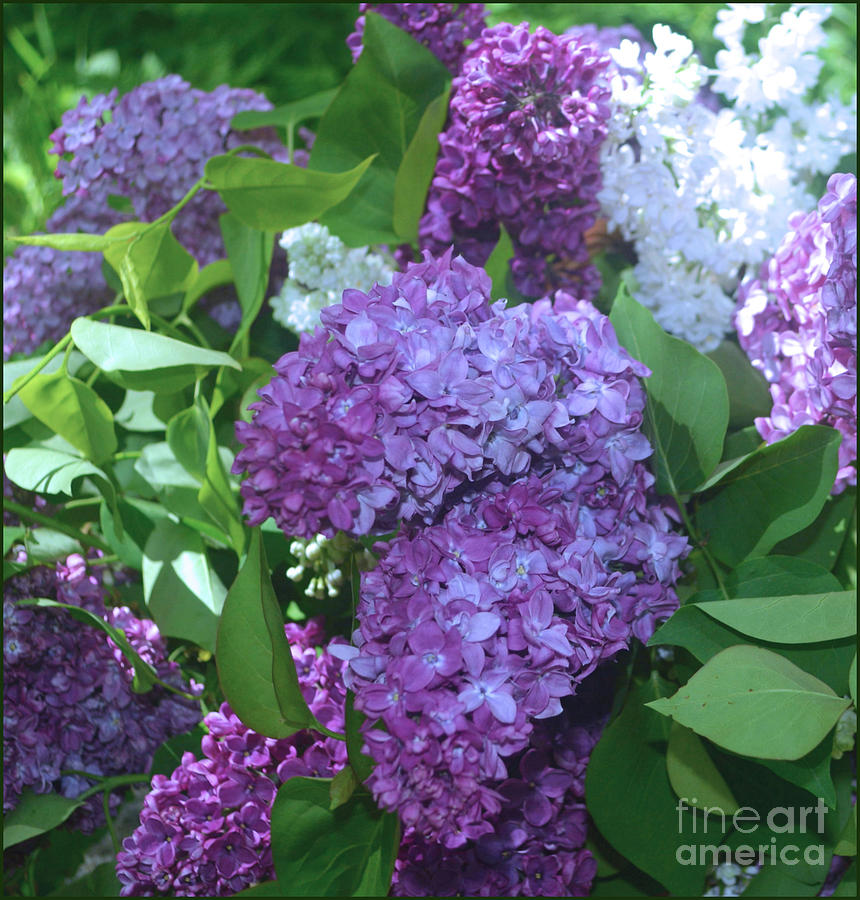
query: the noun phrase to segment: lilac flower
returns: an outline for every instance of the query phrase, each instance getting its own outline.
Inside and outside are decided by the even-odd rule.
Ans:
[[[456,74],[467,41],[473,40],[479,36],[485,24],[485,9],[482,3],[359,3],[359,10],[361,14],[355,24],[355,30],[347,39],[347,45],[352,53],[354,63],[362,53],[362,39],[364,27],[364,13],[371,11],[379,14],[405,31],[425,46],[445,64],[452,74]]]
[[[202,758],[186,751],[179,766],[170,777],[156,775],[144,803],[139,826],[124,842],[116,861],[122,896],[172,895],[177,896],[230,896],[254,884],[275,878],[271,849],[271,810],[279,784],[294,776],[330,777],[346,765],[345,743],[310,732],[300,732],[282,740],[265,737],[244,726],[225,702],[218,712],[209,713],[203,721],[209,732],[201,743]],[[289,623],[285,628],[296,663],[312,658],[310,669],[300,681],[311,711],[329,727],[343,731],[345,693],[340,675],[342,665],[325,650],[318,656],[313,647],[323,639],[320,620],[310,620],[304,627]]]
[[[440,153],[420,230],[422,246],[438,252],[452,243],[472,263],[484,265],[504,225],[516,250],[510,267],[516,286],[525,294],[536,297],[558,288],[575,289],[579,297],[593,298],[599,285],[599,273],[589,264],[584,235],[595,223],[600,185],[599,148],[606,135],[609,116],[608,56],[576,35],[556,36],[540,26],[531,34],[527,23],[515,26],[506,23],[487,29],[468,47],[454,81],[447,128],[440,136]]]
[[[68,769],[110,775],[144,771],[157,747],[170,737],[190,730],[200,719],[199,705],[158,687],[142,695],[132,691],[133,672],[127,660],[101,630],[76,623],[66,612],[18,605],[15,601],[42,596],[87,609],[123,631],[136,651],[155,668],[160,678],[173,686],[189,691],[176,664],[167,660],[166,645],[153,622],[138,619],[125,607],[106,610],[100,569],[89,569],[81,556],[73,555],[54,569],[36,567],[7,580],[4,593],[4,813],[14,808],[24,787],[39,793],[58,792],[67,797],[76,797],[93,783],[83,776],[62,774]],[[73,814],[70,825],[89,831],[104,819],[98,795]]]
[[[856,484],[856,444],[857,422],[856,399],[856,176],[849,174],[833,174],[817,209],[805,216],[796,212],[789,220],[790,231],[759,277],[742,284],[735,321],[741,346],[771,384],[773,407],[770,416],[755,420],[757,429],[768,444],[778,441],[805,424],[824,424],[840,430],[839,469],[832,493],[839,493],[848,485]]]
[[[230,119],[241,110],[263,110],[272,108],[266,99],[253,91],[220,86],[209,94],[193,88],[174,74],[139,86],[118,100],[116,91],[80,101],[77,107],[63,114],[61,126],[51,135],[53,152],[60,157],[55,175],[62,180],[65,203],[47,222],[48,233],[71,232],[100,233],[132,217],[109,207],[109,197],[116,194],[130,201],[136,220],[153,221],[177,203],[201,176],[206,159],[245,143],[257,144],[282,161],[287,153],[270,129],[243,133],[230,130]],[[56,341],[64,335],[74,317],[88,314],[107,304],[113,296],[102,275],[100,254],[20,246],[4,267],[4,359],[15,353],[32,353],[46,340]],[[225,255],[217,217],[226,210],[215,191],[202,191],[177,215],[173,227],[176,237],[203,266]],[[227,325],[232,312],[222,310],[212,313]]]

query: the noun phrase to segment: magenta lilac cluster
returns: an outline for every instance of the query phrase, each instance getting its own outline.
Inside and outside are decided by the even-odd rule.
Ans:
[[[361,55],[365,17],[367,11],[375,12],[399,27],[425,46],[444,63],[452,74],[456,74],[467,41],[472,41],[480,35],[485,23],[486,11],[482,3],[359,3],[359,10],[361,14],[355,23],[355,30],[347,39],[347,45],[352,52],[353,62]]]
[[[336,648],[349,662],[345,684],[356,692],[356,706],[368,717],[362,736],[377,765],[368,783],[378,802],[432,840],[454,848],[488,833],[505,797],[496,784],[505,777],[506,759],[527,748],[534,722],[561,714],[563,701],[602,662],[628,646],[634,635],[646,642],[657,623],[678,607],[671,585],[679,575],[678,561],[687,551],[686,539],[670,530],[665,511],[648,496],[654,478],[636,461],[617,480],[605,459],[524,477],[508,485],[490,481],[449,511],[440,524],[409,530],[376,550],[385,553],[375,571],[363,573],[353,648]]]
[[[279,785],[293,776],[330,777],[346,765],[346,744],[313,732],[301,732],[284,739],[267,738],[245,726],[226,703],[203,719],[209,733],[202,740],[200,760],[190,751],[183,754],[181,765],[169,776],[156,775],[144,803],[138,828],[125,841],[116,861],[122,896],[230,896],[248,887],[274,878],[270,824],[271,809]],[[303,695],[319,721],[328,728],[343,732],[345,695],[341,674],[342,663],[324,651],[319,655],[315,649],[324,639],[319,620],[311,620],[306,626],[286,625]]]
[[[453,849],[427,839],[415,828],[406,832],[397,861],[392,889],[393,896],[588,896],[597,866],[590,852],[585,847],[587,816],[584,800],[584,775],[589,756],[599,736],[606,714],[596,721],[583,718],[581,708],[574,710],[567,704],[563,714],[538,722],[524,751],[508,760],[505,778],[497,785],[501,810],[492,822],[492,830]]]
[[[48,233],[76,232],[99,233],[130,218],[151,222],[175,205],[202,175],[207,159],[245,143],[259,145],[278,160],[286,160],[286,150],[269,129],[238,133],[230,128],[231,118],[241,110],[269,110],[272,104],[254,91],[221,86],[209,93],[195,89],[178,76],[173,75],[139,86],[118,100],[116,90],[89,100],[82,98],[77,107],[63,114],[61,126],[52,134],[52,152],[61,156],[55,173],[62,181],[66,202],[47,222]],[[64,335],[74,317],[88,314],[107,304],[113,295],[101,273],[101,254],[57,251],[50,248],[20,247],[4,266],[4,359],[15,353],[30,354],[46,340],[56,341]],[[172,228],[179,241],[203,266],[225,255],[217,217],[226,210],[215,191],[201,191],[178,215]],[[112,195],[129,200],[134,214],[116,211],[108,202]],[[229,325],[235,307],[211,311],[225,325]]]
[[[821,424],[837,428],[843,437],[839,450],[839,469],[833,491],[839,494],[848,484],[856,484],[856,446],[857,424],[856,389],[856,214],[856,175],[835,173],[828,181],[827,191],[810,214],[795,213],[789,220],[790,229],[773,258],[762,269],[758,277],[741,285],[736,322],[739,340],[754,365],[763,372],[769,383],[774,406],[769,417],[756,419],[756,427],[768,444],[783,439],[804,424]]]
[[[620,348],[609,321],[586,302],[576,302],[559,291],[554,307],[549,300],[508,310],[502,302],[491,306],[487,273],[452,255],[450,248],[436,260],[429,255],[395,276],[391,286],[344,291],[341,302],[322,311],[323,328],[301,339],[298,351],[283,356],[275,366],[277,374],[259,393],[252,423],[237,422],[236,434],[242,445],[233,470],[248,475],[242,486],[245,513],[253,526],[272,516],[287,535],[386,533],[402,520],[432,522],[454,491],[496,476],[518,477],[540,467],[585,465],[597,481],[607,472],[621,485],[652,449],[639,430],[645,400],[638,377],[649,371]]]
[[[494,247],[501,224],[511,237],[515,252],[510,266],[516,287],[527,296],[539,297],[556,288],[570,289],[580,298],[591,299],[601,283],[596,268],[590,264],[584,236],[595,222],[599,206],[596,197],[601,185],[599,151],[605,137],[610,113],[607,71],[611,61],[597,47],[575,35],[557,36],[541,26],[531,33],[527,22],[516,26],[506,23],[487,29],[467,49],[454,82],[447,127],[440,136],[440,152],[420,229],[421,245],[437,252],[452,243],[470,262],[483,266]]]
[[[120,651],[100,629],[79,623],[62,610],[37,608],[15,602],[23,599],[44,597],[87,609],[125,633],[134,649],[154,667],[162,681],[187,692],[198,688],[185,684],[177,664],[168,661],[165,643],[153,622],[137,619],[125,606],[106,610],[100,568],[88,565],[82,557],[74,554],[54,569],[38,566],[15,576],[4,585],[4,746],[3,757],[4,813],[14,809],[25,787],[39,793],[57,792],[66,797],[76,797],[95,783],[92,779],[68,773],[72,770],[106,776],[145,771],[155,750],[168,738],[192,729],[201,718],[199,704],[157,686],[143,695],[132,691],[133,671]],[[97,795],[73,814],[70,824],[87,831],[103,821],[101,795]]]

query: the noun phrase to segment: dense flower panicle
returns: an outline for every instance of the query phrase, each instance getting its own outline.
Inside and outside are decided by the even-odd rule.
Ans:
[[[280,358],[274,379],[260,391],[252,423],[237,422],[236,433],[244,447],[237,456],[233,472],[249,474],[242,486],[245,513],[254,525],[272,516],[286,534],[308,537],[342,530],[355,535],[390,532],[400,520],[433,522],[452,490],[497,474],[517,477],[538,466],[597,462],[623,482],[635,461],[650,455],[650,446],[639,432],[645,395],[636,377],[649,371],[620,348],[609,321],[591,306],[559,292],[554,307],[549,300],[509,310],[489,303],[489,279],[484,271],[452,256],[450,249],[436,261],[426,252],[425,261],[395,275],[392,285],[364,292],[346,290],[342,302],[322,311],[323,330],[302,337],[298,351]]]
[[[364,14],[369,11],[377,13],[409,34],[417,41],[425,46],[444,63],[452,74],[456,74],[465,48],[465,42],[476,39],[484,28],[486,12],[483,3],[363,3],[359,4],[360,15],[355,24],[355,31],[348,36],[346,43],[352,53],[353,63],[361,54],[365,18]]]
[[[538,297],[556,288],[572,288],[579,297],[591,299],[599,286],[599,274],[589,263],[584,237],[595,221],[600,183],[600,146],[606,136],[610,94],[606,75],[610,60],[595,47],[576,36],[557,36],[540,26],[530,35],[527,22],[517,26],[503,24],[487,29],[468,47],[454,82],[447,128],[440,136],[440,152],[420,229],[422,246],[438,252],[452,243],[472,263],[484,265],[498,238],[500,224],[508,231],[516,251],[510,267],[517,288],[527,295]]]
[[[763,4],[735,4],[719,13],[715,34],[728,48],[717,54],[717,70],[707,71],[696,58],[691,41],[662,25],[654,26],[654,49],[644,54],[642,44],[625,39],[611,54],[612,117],[602,151],[601,210],[610,228],[632,244],[637,257],[635,298],[651,310],[660,325],[706,352],[715,348],[730,329],[739,274],[742,268],[756,270],[779,243],[790,211],[810,208],[815,199],[807,192],[814,175],[833,172],[841,155],[856,151],[856,99],[846,106],[834,97],[823,103],[810,101],[822,63],[815,53],[825,39],[820,23],[831,14],[828,6],[795,6],[785,12],[752,56],[744,50],[744,23],[764,20]],[[721,107],[705,89],[708,74],[717,74],[713,89],[732,103]]]
[[[603,454],[591,463],[529,476],[510,484],[484,483],[436,525],[407,531],[376,549],[384,554],[376,569],[363,575],[353,647],[335,650],[350,661],[344,681],[356,694],[356,707],[369,716],[363,733],[369,753],[378,763],[368,784],[381,806],[397,811],[405,824],[452,848],[492,830],[488,821],[500,811],[501,795],[491,783],[505,777],[505,759],[527,747],[534,722],[561,713],[561,699],[575,693],[577,684],[636,637],[646,642],[657,624],[678,606],[672,586],[679,573],[678,561],[687,551],[686,539],[670,531],[666,512],[648,496],[653,479],[641,462],[628,461],[612,474],[610,461]],[[386,729],[372,727],[381,719]]]
[[[804,424],[824,424],[838,429],[842,435],[834,493],[839,493],[849,484],[856,484],[856,445],[857,423],[856,392],[856,175],[833,174],[816,209],[807,215],[797,212],[788,219],[790,229],[773,258],[761,270],[758,278],[748,280],[741,287],[735,321],[741,346],[770,383],[773,408],[769,417],[756,419],[756,427],[768,444],[782,439]]]
[[[224,702],[218,712],[209,713],[203,721],[209,732],[202,740],[200,760],[191,751],[183,754],[181,764],[170,776],[156,775],[145,799],[139,826],[125,842],[116,860],[122,896],[228,896],[275,876],[271,852],[270,813],[279,785],[293,776],[330,777],[346,765],[346,744],[305,730],[284,739],[270,739],[246,727]],[[311,620],[304,626],[286,625],[302,691],[314,715],[327,727],[342,732],[345,697],[341,676],[342,664],[324,651],[319,656],[314,648],[324,640],[319,620]]]
[[[309,223],[284,232],[279,242],[288,255],[288,270],[287,277],[278,293],[269,300],[274,319],[280,324],[299,335],[306,332],[312,333],[319,324],[322,309],[340,301],[344,289],[368,291],[376,284],[390,284],[394,269],[393,261],[380,252],[370,252],[368,247],[350,248],[319,223]]]
[[[399,896],[587,896],[597,865],[585,845],[586,813],[584,802],[584,775],[589,756],[606,721],[614,673],[608,669],[606,679],[598,672],[582,684],[582,693],[566,702],[562,714],[536,723],[525,751],[506,760],[506,777],[498,786],[502,808],[492,822],[492,830],[453,849],[433,842],[414,829],[406,830],[396,865],[391,894]]]
[[[170,685],[188,691],[177,665],[167,660],[166,645],[154,623],[136,618],[126,607],[106,610],[100,570],[88,567],[83,558],[75,554],[52,569],[37,566],[6,581],[4,593],[4,813],[14,808],[23,789],[30,788],[37,793],[57,792],[75,798],[94,783],[81,776],[60,774],[70,769],[108,776],[145,771],[155,750],[168,738],[189,730],[200,720],[199,704],[157,686],[143,695],[132,692],[133,671],[121,652],[100,629],[76,622],[64,611],[17,605],[16,600],[44,597],[80,607],[104,618],[108,623],[124,631],[134,649],[155,668],[160,678]],[[72,816],[70,824],[88,831],[103,820],[100,795],[94,797]]]
[[[130,218],[151,222],[175,205],[201,177],[206,160],[247,142],[261,146],[275,158],[285,162],[287,152],[270,128],[240,133],[230,128],[231,118],[241,110],[269,110],[272,104],[254,91],[221,86],[208,93],[193,88],[177,75],[142,84],[118,100],[116,90],[81,102],[63,115],[61,125],[52,135],[52,152],[60,156],[56,172],[68,200],[47,222],[48,233],[75,232],[100,233]],[[64,335],[74,317],[87,314],[108,303],[113,295],[102,275],[100,253],[61,252],[50,248],[20,247],[4,267],[4,359],[13,353],[31,353],[45,340],[55,341]],[[217,217],[226,210],[215,191],[202,191],[179,212],[172,227],[177,238],[202,266],[225,255]],[[134,214],[116,211],[108,202],[112,194],[129,200]],[[226,326],[233,316],[232,309],[218,307],[210,312]]]

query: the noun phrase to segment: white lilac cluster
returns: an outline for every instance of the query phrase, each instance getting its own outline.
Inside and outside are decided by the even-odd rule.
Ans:
[[[736,4],[720,15],[715,33],[729,48],[717,55],[718,68],[710,72],[696,59],[691,41],[660,24],[653,29],[654,50],[639,61],[641,46],[625,39],[611,54],[619,70],[612,76],[612,119],[602,154],[603,187],[598,197],[609,227],[633,243],[638,259],[634,272],[638,285],[636,299],[651,310],[661,325],[707,352],[715,348],[731,327],[735,291],[742,266],[756,269],[780,242],[788,215],[796,209],[812,209],[816,200],[807,190],[813,176],[832,172],[841,156],[856,149],[854,105],[847,107],[834,98],[823,104],[809,102],[810,92],[817,84],[821,63],[814,51],[825,41],[821,24],[829,15],[828,7],[792,7],[759,43],[759,54],[745,54],[741,40],[746,22],[763,20],[763,4]],[[734,105],[715,110],[701,98],[709,73],[717,76],[713,88]]]
[[[736,897],[742,894],[751,880],[760,870],[760,866],[752,865],[743,867],[735,863],[727,862],[716,866],[715,870],[709,874],[706,882],[707,888],[703,896],[708,897]]]
[[[374,555],[350,539],[343,532],[339,532],[330,540],[320,533],[308,540],[297,538],[290,544],[290,552],[298,563],[286,570],[287,577],[295,582],[301,582],[310,571],[312,576],[304,592],[309,598],[322,599],[326,597],[334,598],[338,595],[344,583],[343,564],[354,554],[355,563],[359,571],[368,571],[374,567],[375,561]]]
[[[368,247],[350,248],[324,226],[317,223],[310,223],[284,231],[279,243],[288,253],[288,276],[278,294],[269,299],[275,321],[297,334],[312,332],[320,322],[320,313],[322,309],[340,301],[344,288],[353,288],[368,291],[377,283],[384,285],[390,284],[395,267],[394,261],[381,253],[371,252]]]

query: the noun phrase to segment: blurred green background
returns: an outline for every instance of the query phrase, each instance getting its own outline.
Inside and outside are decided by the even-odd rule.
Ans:
[[[59,183],[52,177],[57,158],[48,154],[50,132],[58,126],[62,112],[76,104],[80,96],[106,92],[116,85],[122,94],[142,82],[175,72],[197,87],[208,91],[223,83],[260,90],[276,105],[337,85],[350,68],[351,57],[344,43],[358,12],[358,3],[243,4],[239,3],[4,3],[4,211],[4,256],[9,250],[5,236],[37,231],[61,201]],[[720,4],[636,4],[488,3],[490,23],[530,21],[559,32],[574,24],[592,22],[600,26],[634,23],[647,37],[654,23],[663,22],[691,37],[705,64],[712,64],[718,46],[711,33]],[[839,89],[845,99],[856,89],[856,9],[854,4],[836,4],[830,24],[823,90]],[[774,5],[777,13],[789,4]]]

